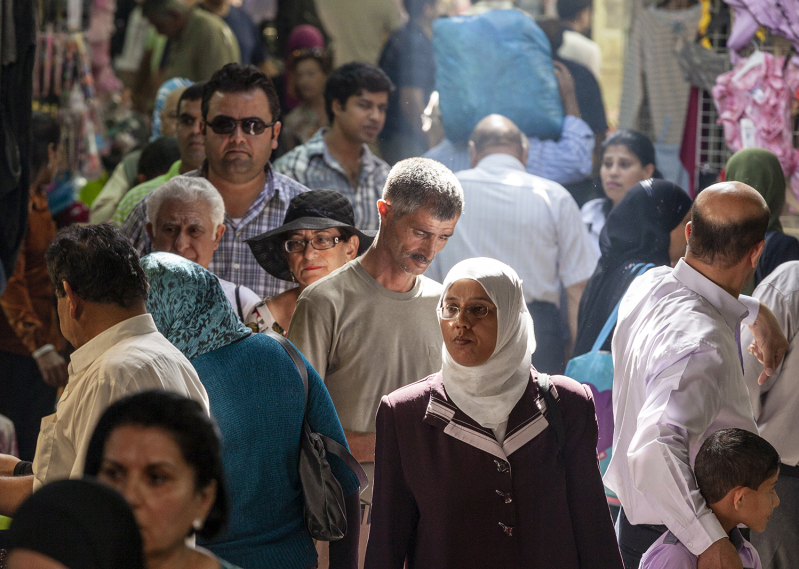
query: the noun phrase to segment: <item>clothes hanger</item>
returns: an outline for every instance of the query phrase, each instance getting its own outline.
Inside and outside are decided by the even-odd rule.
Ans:
[[[747,72],[765,61],[765,52],[762,51],[754,40],[751,40],[755,50],[748,58],[742,67],[734,74],[733,78],[734,82],[738,80]]]

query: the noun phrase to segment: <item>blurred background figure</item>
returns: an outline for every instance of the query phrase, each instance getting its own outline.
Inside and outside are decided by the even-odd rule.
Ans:
[[[145,569],[142,549],[142,540],[137,523],[129,506],[118,492],[107,486],[91,480],[64,480],[51,483],[25,501],[15,515],[8,537],[8,569]]]
[[[559,57],[579,63],[589,69],[597,80],[601,74],[602,55],[599,45],[590,38],[593,10],[593,0],[557,0],[557,11],[562,24],[566,28],[563,34],[563,43],[556,52]]]
[[[286,151],[305,143],[321,128],[329,124],[325,106],[324,91],[326,82],[332,71],[332,62],[329,54],[318,48],[307,48],[293,51],[291,58],[291,75],[294,93],[299,104],[290,110],[282,121],[283,125],[280,136],[281,140]]]
[[[725,180],[742,182],[752,187],[760,193],[766,201],[770,211],[770,215],[765,244],[752,281],[745,286],[742,293],[750,295],[763,279],[784,262],[799,260],[799,241],[795,237],[784,234],[780,220],[786,196],[786,180],[777,156],[768,150],[757,148],[748,148],[735,153],[727,162]]]
[[[619,130],[608,136],[603,144],[600,159],[600,178],[604,196],[586,202],[581,209],[582,218],[587,227],[597,254],[601,254],[599,242],[601,232],[605,225],[609,213],[622,199],[626,193],[633,185],[656,175],[655,158],[655,150],[651,141],[643,134],[630,130]]]
[[[442,12],[441,0],[404,0],[404,5],[409,17],[407,24],[392,33],[381,53],[379,64],[395,85],[395,90],[390,99],[380,145],[382,157],[391,165],[405,158],[420,156],[430,148],[427,132],[422,129],[422,115],[435,88],[435,64],[432,40],[432,23]]]
[[[62,352],[65,344],[59,329],[55,298],[45,262],[45,251],[56,233],[56,226],[49,211],[45,187],[52,182],[57,168],[61,133],[57,120],[38,111],[32,115],[32,148],[30,164],[31,177],[28,226],[14,271],[9,277],[6,290],[0,297],[0,371],[0,414],[7,416],[15,425],[19,456],[26,461],[33,460],[41,419],[53,412],[56,399],[56,388],[67,383],[67,363]]]

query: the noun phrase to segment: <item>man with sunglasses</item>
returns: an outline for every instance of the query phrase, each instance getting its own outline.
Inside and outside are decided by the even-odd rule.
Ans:
[[[201,105],[202,93],[205,82],[198,82],[186,88],[180,97],[177,104],[173,130],[176,137],[181,160],[174,162],[166,173],[136,186],[126,193],[117,207],[111,221],[118,226],[122,227],[135,206],[156,189],[177,175],[184,174],[199,169],[205,159],[204,141],[201,129]],[[126,232],[132,241],[139,243],[143,240],[143,235],[133,235]]]
[[[356,226],[366,230],[378,230],[379,218],[376,203],[379,199],[390,168],[387,163],[373,154],[367,145],[375,143],[384,126],[389,98],[394,89],[392,82],[382,70],[372,64],[353,62],[334,70],[326,82],[324,92],[325,106],[330,125],[321,129],[306,143],[295,148],[274,163],[275,170],[292,178],[311,189],[332,189],[347,197],[353,206]]]
[[[224,232],[208,269],[220,278],[251,289],[262,298],[273,296],[287,289],[289,285],[266,273],[258,264],[245,241],[281,225],[291,198],[309,189],[282,174],[273,172],[268,161],[276,147],[281,124],[278,120],[280,110],[277,92],[267,76],[254,67],[230,63],[218,70],[204,86],[201,105],[202,121],[201,125],[206,159],[200,168],[186,175],[205,177],[219,192],[225,204]],[[123,229],[140,252],[149,253],[152,242],[144,229],[147,223],[147,197],[131,211]]]

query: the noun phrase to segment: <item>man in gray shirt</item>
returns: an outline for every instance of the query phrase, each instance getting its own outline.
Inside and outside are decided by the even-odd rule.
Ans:
[[[425,158],[413,158],[400,162],[392,168],[377,206],[380,218],[379,235],[364,255],[310,286],[300,295],[290,324],[288,338],[297,346],[323,378],[333,400],[353,454],[361,462],[374,463],[375,415],[382,396],[440,370],[442,338],[436,314],[436,306],[442,291],[440,284],[422,275],[452,234],[463,208],[463,193],[459,182],[452,172],[440,163]]]

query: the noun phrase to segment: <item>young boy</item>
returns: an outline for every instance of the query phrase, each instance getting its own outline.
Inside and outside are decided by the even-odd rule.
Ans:
[[[756,434],[738,428],[731,428],[715,432],[701,446],[695,461],[694,472],[700,492],[737,549],[744,569],[761,569],[761,563],[757,551],[741,534],[736,525],[743,524],[756,532],[763,532],[772,512],[780,504],[774,487],[779,473],[780,458],[773,446]],[[697,558],[668,530],[646,552],[641,560],[640,569],[697,569]]]

